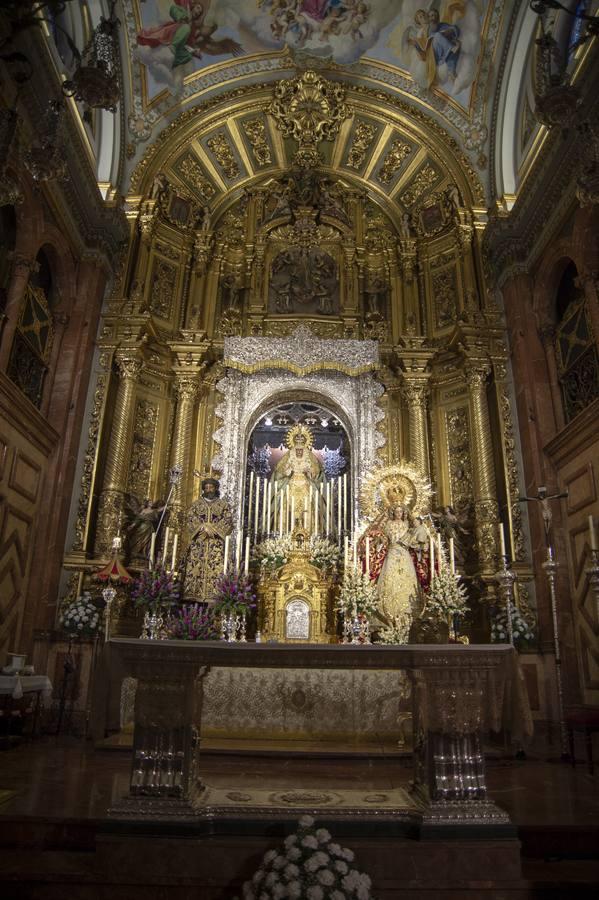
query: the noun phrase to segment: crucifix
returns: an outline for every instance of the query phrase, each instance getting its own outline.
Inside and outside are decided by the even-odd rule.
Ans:
[[[557,691],[559,724],[562,750],[561,754],[562,760],[569,760],[568,739],[565,721],[562,680],[561,673],[561,656],[559,638],[559,632],[556,589],[557,575],[557,566],[554,549],[551,543],[551,536],[553,517],[550,501],[559,500],[568,496],[568,490],[558,493],[548,494],[546,486],[539,486],[536,497],[523,496],[519,498],[520,502],[540,502],[543,519],[547,552],[547,559],[542,565],[546,573],[549,584],[551,603]]]

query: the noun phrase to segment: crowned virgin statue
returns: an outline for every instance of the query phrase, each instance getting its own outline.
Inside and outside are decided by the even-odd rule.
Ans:
[[[429,540],[429,534],[421,519],[428,507],[430,486],[414,466],[408,463],[400,463],[371,473],[364,486],[364,501],[372,522],[364,535],[370,540],[370,576],[377,582],[379,609],[377,616],[384,625],[393,627],[401,643],[408,643],[411,625],[422,610],[422,590],[428,579],[428,563],[426,558]]]
[[[325,479],[323,466],[313,450],[313,436],[311,430],[303,424],[297,424],[288,431],[286,442],[289,449],[285,452],[275,467],[272,477],[275,495],[273,530],[277,531],[281,519],[295,527],[298,523],[307,528],[309,521],[313,523],[316,509],[317,527],[321,531],[323,517],[322,500],[319,490]]]

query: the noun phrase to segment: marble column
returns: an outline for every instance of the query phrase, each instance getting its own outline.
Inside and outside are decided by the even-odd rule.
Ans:
[[[470,364],[466,369],[466,380],[468,385],[471,417],[474,485],[475,491],[474,501],[476,525],[476,533],[480,564],[484,574],[491,574],[496,570],[498,510],[495,472],[489,414],[486,390],[487,380],[490,373],[490,366],[484,363]]]
[[[199,387],[197,376],[184,373],[177,373],[174,385],[174,389],[177,400],[170,464],[171,468],[176,467],[181,470],[181,476],[174,490],[171,501],[169,525],[178,531],[182,528],[184,511],[187,501],[187,488],[189,476],[193,421],[196,399]]]
[[[4,323],[1,334],[0,349],[0,371],[6,372],[19,317],[22,301],[31,272],[37,269],[37,261],[21,253],[13,252],[11,277],[7,292],[7,301],[4,313]]]
[[[110,548],[112,539],[119,530],[122,518],[125,492],[131,448],[136,384],[142,364],[141,360],[133,354],[119,353],[115,360],[117,371],[120,379],[114,406],[113,420],[108,448],[103,487],[99,503],[95,549],[96,554],[105,554]]]
[[[423,474],[430,478],[430,464],[427,419],[428,393],[428,377],[419,378],[404,376],[402,388],[402,394],[408,405],[409,425],[409,442],[410,458]]]

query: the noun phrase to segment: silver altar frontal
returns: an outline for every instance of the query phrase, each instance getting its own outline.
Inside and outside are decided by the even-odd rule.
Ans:
[[[504,645],[335,645],[226,643],[222,642],[149,641],[115,638],[105,646],[94,706],[94,730],[102,737],[118,710],[122,680],[131,676],[138,680],[135,708],[130,794],[114,806],[111,815],[125,819],[192,820],[209,816],[289,816],[291,807],[271,793],[269,805],[256,808],[249,793],[240,801],[232,794],[217,798],[199,776],[203,697],[213,669],[241,668],[258,676],[261,670],[343,670],[384,673],[399,680],[407,675],[411,684],[413,716],[413,782],[410,792],[400,791],[394,804],[388,796],[354,805],[343,803],[326,804],[326,816],[372,815],[411,822],[421,828],[468,825],[512,834],[509,817],[487,797],[482,737],[490,731],[507,730],[517,739],[529,732],[530,714],[515,649]],[[291,804],[292,811],[323,815],[323,807],[308,797]]]

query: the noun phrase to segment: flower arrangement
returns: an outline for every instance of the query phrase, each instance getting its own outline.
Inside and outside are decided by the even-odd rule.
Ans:
[[[273,571],[279,568],[287,562],[292,549],[292,543],[290,534],[278,537],[266,539],[254,547],[253,556],[258,563],[261,570],[266,571]]]
[[[172,573],[168,572],[159,565],[154,568],[142,570],[138,579],[134,581],[131,592],[131,596],[135,606],[155,610],[161,605],[173,604],[178,603],[180,588]]]
[[[250,578],[245,575],[235,575],[221,574],[215,583],[214,604],[214,612],[218,615],[238,615],[247,616],[256,606],[256,598]]]
[[[376,614],[378,607],[378,597],[377,586],[366,573],[352,569],[347,569],[344,574],[343,580],[336,607],[345,617],[352,618],[359,615],[363,615],[369,618]]]
[[[336,569],[339,561],[340,554],[338,546],[334,543],[326,539],[318,537],[317,535],[312,535],[309,541],[308,548],[310,555],[310,563],[316,567],[325,570],[331,570]]]
[[[518,607],[511,601],[511,609],[512,631],[514,644],[517,649],[522,649],[526,646],[530,645],[535,639],[535,630],[533,625],[523,617]],[[491,641],[495,643],[507,642],[509,638],[506,607],[504,603],[500,606],[495,606],[491,608]]]
[[[439,573],[436,574],[425,595],[425,602],[421,618],[436,622],[452,623],[455,616],[463,617],[469,609],[467,601],[467,592],[460,576],[450,570],[448,566],[442,563]]]
[[[372,900],[370,877],[351,867],[354,860],[354,853],[334,842],[328,830],[316,827],[314,819],[310,816],[302,816],[296,832],[285,839],[283,849],[268,851],[251,881],[245,883],[243,887],[243,900],[270,900],[276,898],[289,898],[293,900],[348,900],[353,897],[359,900]]]
[[[209,640],[218,638],[218,628],[212,611],[204,609],[201,603],[192,603],[183,605],[174,611],[167,619],[165,625],[166,634],[168,638],[182,640]]]
[[[93,603],[90,592],[85,591],[83,595],[70,602],[61,609],[59,620],[60,627],[71,636],[92,637],[99,631],[101,612]]]
[[[406,625],[397,617],[392,617],[389,624],[379,629],[378,634],[378,642],[389,644],[404,644],[406,641]]]

